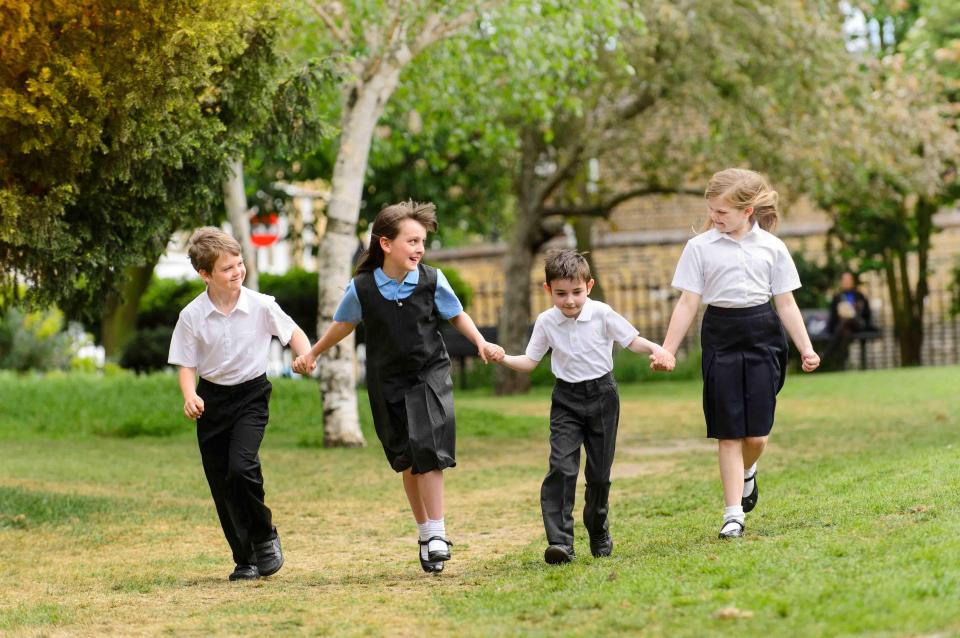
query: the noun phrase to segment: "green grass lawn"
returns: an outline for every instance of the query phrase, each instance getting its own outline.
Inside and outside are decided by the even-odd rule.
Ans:
[[[287,564],[277,576],[251,583],[227,583],[232,565],[204,481],[191,423],[183,417],[176,381],[171,375],[0,377],[0,635],[432,635],[851,636],[960,636],[960,367],[792,376],[780,397],[778,419],[760,473],[761,498],[741,542],[716,540],[722,506],[714,445],[704,440],[698,383],[685,381],[621,385],[622,417],[611,499],[612,558],[593,560],[579,522],[575,564],[554,568],[541,562],[545,542],[539,512],[539,485],[547,467],[549,388],[537,388],[527,397],[494,398],[485,390],[457,393],[459,466],[447,473],[447,519],[455,556],[441,576],[424,575],[417,564],[413,525],[398,478],[389,470],[371,428],[365,395],[360,401],[368,448],[323,450],[318,401],[313,383],[275,380],[270,424],[262,451],[268,500],[283,538]]]

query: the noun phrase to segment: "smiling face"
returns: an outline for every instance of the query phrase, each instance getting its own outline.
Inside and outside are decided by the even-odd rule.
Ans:
[[[215,262],[211,273],[204,270],[198,272],[213,294],[229,294],[239,292],[246,274],[245,266],[241,255],[221,254]]]
[[[735,207],[727,201],[720,198],[707,199],[708,213],[711,221],[719,232],[727,234],[734,239],[740,239],[751,229],[753,222],[752,216],[753,208],[749,207],[742,209]]]
[[[544,284],[545,290],[549,293],[554,304],[567,318],[575,318],[579,315],[586,300],[594,284],[594,279],[588,281],[565,279],[557,279]]]
[[[397,235],[394,239],[380,238],[380,244],[384,254],[384,270],[390,277],[416,270],[424,255],[427,230],[421,223],[412,219],[405,219],[400,224]]]

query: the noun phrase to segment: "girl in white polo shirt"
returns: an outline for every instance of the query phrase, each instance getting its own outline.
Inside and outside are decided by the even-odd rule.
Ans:
[[[745,514],[757,504],[758,493],[756,463],[765,448],[774,420],[776,397],[785,380],[788,353],[784,327],[802,356],[802,369],[808,373],[818,367],[820,360],[813,348],[792,291],[801,286],[797,270],[784,243],[772,234],[778,220],[778,196],[762,175],[750,170],[731,168],[712,175],[705,192],[709,215],[704,231],[690,240],[683,250],[672,285],[682,291],[668,328],[663,347],[674,355],[698,311],[701,300],[707,305],[701,330],[704,412],[708,437],[717,439],[725,508],[719,538],[737,538],[744,534]],[[670,365],[659,365],[659,369],[670,369]]]

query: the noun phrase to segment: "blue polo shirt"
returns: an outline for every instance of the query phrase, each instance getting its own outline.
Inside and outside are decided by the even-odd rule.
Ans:
[[[410,271],[403,281],[399,283],[385,274],[381,267],[377,267],[373,272],[376,284],[381,295],[389,301],[401,300],[411,296],[419,281],[419,269]],[[435,304],[442,319],[448,320],[463,312],[463,307],[442,271],[437,268],[437,284],[435,294]],[[333,318],[334,321],[358,324],[362,319],[362,308],[355,289],[354,281],[352,278],[347,287]]]

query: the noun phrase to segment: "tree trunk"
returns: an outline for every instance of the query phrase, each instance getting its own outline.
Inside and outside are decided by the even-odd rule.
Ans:
[[[229,173],[222,183],[225,206],[234,236],[241,245],[243,257],[247,272],[244,285],[253,290],[259,290],[256,251],[251,241],[250,221],[248,217],[248,209],[244,186],[243,167],[243,159],[238,157],[231,160]]]
[[[577,245],[577,250],[586,253],[585,257],[588,263],[594,283],[590,296],[590,298],[599,301],[605,301],[604,292],[599,279],[598,273],[593,256],[592,237],[592,230],[595,222],[595,218],[586,216],[580,216],[575,219],[574,224],[574,229]]]
[[[127,268],[124,272],[124,283],[120,291],[111,293],[106,297],[101,318],[101,341],[107,359],[117,361],[122,354],[124,348],[136,332],[136,324],[139,302],[150,282],[154,268],[159,258],[141,266]]]
[[[327,210],[327,226],[319,250],[318,335],[322,335],[333,319],[333,315],[350,278],[351,259],[358,243],[356,231],[364,179],[374,128],[399,80],[399,68],[382,66],[377,74],[362,83],[348,88],[349,94],[344,101],[340,142],[331,182],[331,194]],[[323,354],[318,362],[320,369],[319,385],[324,418],[324,445],[329,446],[359,446],[365,444],[359,423],[356,394],[356,367],[353,335]]]

